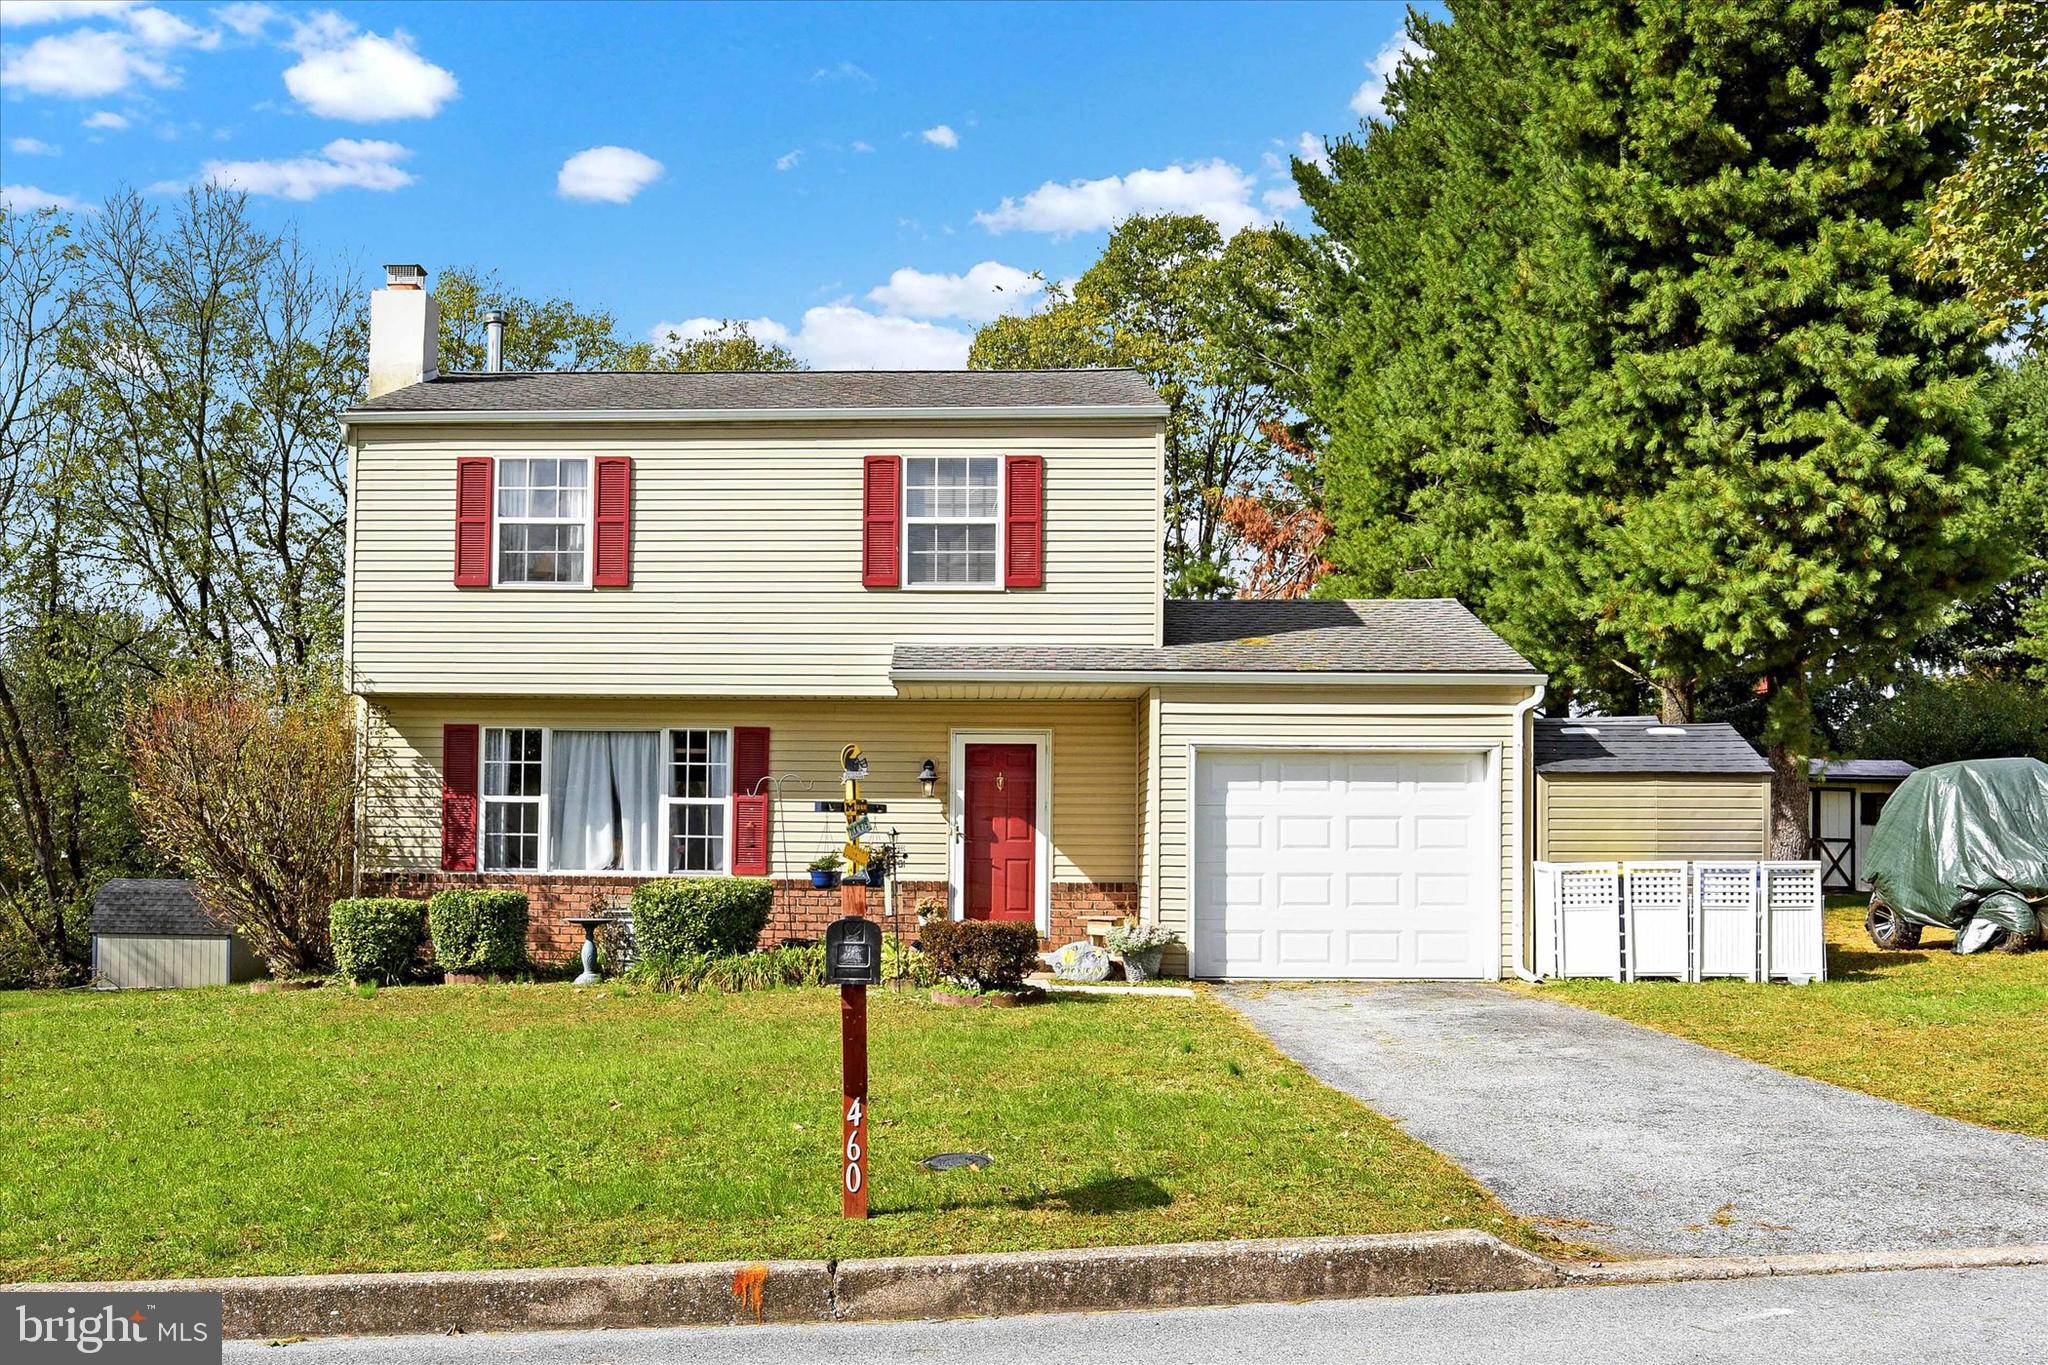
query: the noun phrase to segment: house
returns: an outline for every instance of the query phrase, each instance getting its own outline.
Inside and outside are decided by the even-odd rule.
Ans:
[[[1091,920],[1134,914],[1181,932],[1189,955],[1168,961],[1204,977],[1500,977],[1521,952],[1529,720],[1544,677],[1454,601],[1167,602],[1162,588],[1164,404],[1130,371],[738,374],[437,373],[435,308],[419,267],[394,267],[373,299],[370,395],[345,415],[351,465],[345,670],[365,720],[364,889],[414,894],[449,885],[521,887],[532,897],[534,952],[566,958],[580,937],[563,917],[618,904],[637,880],[660,875],[764,875],[776,888],[767,941],[820,938],[839,898],[810,888],[806,865],[841,843],[840,750],[862,745],[877,833],[900,847],[896,905],[1034,924],[1048,945],[1080,937]]]
[[[1767,761],[1731,726],[1720,723],[1661,724],[1655,717],[1538,718],[1534,734],[1536,806],[1535,857],[1549,861],[1617,861],[1704,858],[1764,859],[1770,857],[1770,770]]]
[[[101,985],[114,988],[149,989],[230,984],[263,976],[263,964],[241,939],[204,909],[191,882],[178,879],[111,879],[94,896],[91,925],[94,978]]]
[[[1830,893],[1867,892],[1872,889],[1864,868],[1867,848],[1881,812],[1893,791],[1917,769],[1912,764],[1892,759],[1813,759],[1810,764],[1811,800],[1811,857],[1823,865],[1823,889]]]

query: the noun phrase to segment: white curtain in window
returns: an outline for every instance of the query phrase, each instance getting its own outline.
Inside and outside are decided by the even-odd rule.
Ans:
[[[636,872],[654,872],[660,868],[662,849],[662,734],[657,731],[608,733],[617,808],[619,868]]]
[[[614,867],[617,851],[614,784],[610,737],[606,732],[554,731],[549,759],[549,789],[552,818],[550,866],[559,870],[602,870]]]

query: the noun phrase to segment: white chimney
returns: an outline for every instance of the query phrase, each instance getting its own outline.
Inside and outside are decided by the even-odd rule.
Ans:
[[[371,398],[436,377],[438,370],[438,305],[426,288],[426,271],[418,264],[386,265],[386,287],[373,292],[371,300],[368,394]]]

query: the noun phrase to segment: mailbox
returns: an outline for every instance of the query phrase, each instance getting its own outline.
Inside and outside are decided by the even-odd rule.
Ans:
[[[879,985],[882,981],[882,926],[876,921],[860,917],[845,917],[828,926],[825,939],[826,951],[825,981],[827,985]]]

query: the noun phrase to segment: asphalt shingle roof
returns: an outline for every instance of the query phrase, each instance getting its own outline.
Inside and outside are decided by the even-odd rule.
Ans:
[[[1722,723],[1691,723],[1678,727],[1664,727],[1653,717],[1587,717],[1583,718],[1540,718],[1536,721],[1534,743],[1535,766],[1539,772],[1657,775],[1769,775],[1769,764],[1733,727]],[[1651,733],[1673,728],[1683,733]]]
[[[923,671],[1035,672],[1153,672],[1533,673],[1537,670],[1454,599],[1404,600],[1168,601],[1165,605],[1164,648],[1038,645],[900,644],[894,652],[894,669],[899,674]]]
[[[228,932],[201,907],[191,882],[179,879],[114,879],[102,885],[94,899],[91,926],[93,934],[195,937],[219,937]]]
[[[1816,781],[1855,782],[1902,781],[1917,770],[1915,766],[1902,760],[1868,759],[1828,760],[1813,759],[1810,766],[1810,778]]]
[[[1127,407],[1137,412],[1164,412],[1159,396],[1139,373],[1122,368],[1050,371],[840,371],[672,373],[646,372],[525,372],[446,374],[357,403],[347,415],[407,412],[428,413],[738,411],[991,408]]]

